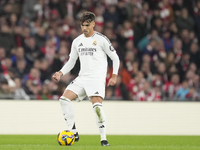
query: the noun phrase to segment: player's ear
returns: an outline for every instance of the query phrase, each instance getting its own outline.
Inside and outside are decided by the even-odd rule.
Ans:
[[[95,25],[95,21],[93,21],[93,28]]]

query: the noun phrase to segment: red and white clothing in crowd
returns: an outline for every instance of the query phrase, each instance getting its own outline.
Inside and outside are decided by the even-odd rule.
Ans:
[[[133,41],[134,37],[134,32],[132,28],[131,22],[127,21],[126,20],[123,24],[124,30],[124,37],[129,39],[129,40]]]
[[[143,13],[141,14],[147,18],[151,18],[153,13],[152,10],[148,10],[146,11],[144,10],[140,13]]]
[[[52,41],[50,40],[48,40],[44,48],[43,46],[41,49],[42,53],[44,53],[46,59],[47,59],[50,65],[51,63],[52,65],[53,61],[56,51],[56,49],[54,45],[52,45]]]
[[[155,92],[155,96],[153,101],[161,101],[162,99],[161,92]]]
[[[117,98],[121,98],[122,97],[121,94],[120,87],[118,85],[115,89],[114,94]]]
[[[132,70],[133,72],[132,68],[132,64],[130,63],[133,63],[129,60],[125,60],[126,68],[127,66],[127,70],[131,75]]]
[[[134,79],[131,79],[127,86],[128,91],[131,93],[133,101],[134,100],[135,100],[138,93],[142,90],[144,85],[145,79],[143,79],[140,83],[136,83]]]
[[[48,1],[44,0],[44,4],[39,3],[35,4],[33,8],[36,13],[36,15],[38,19],[42,19],[44,16],[45,19],[49,19],[51,15],[51,10],[48,4]]]
[[[70,33],[71,28],[68,24],[64,23],[62,27],[64,31],[65,35],[69,35]]]
[[[183,54],[181,49],[174,49],[173,51],[175,54],[175,62],[178,63],[182,57]]]
[[[167,73],[162,73],[164,74],[155,75],[153,76],[152,85],[153,87],[157,86],[161,86],[165,83],[169,81],[168,78]]]
[[[170,11],[168,7],[161,7],[160,14],[161,18],[164,20],[169,20]]]
[[[146,92],[143,90],[140,91],[136,96],[136,101],[161,101],[161,93],[156,93],[154,89],[151,89],[147,92]]]
[[[124,37],[129,39],[130,40],[134,40],[134,32],[132,28],[128,28],[130,29],[125,30],[124,35]]]
[[[6,66],[6,62],[5,58],[1,58],[3,59],[0,59],[0,65],[1,69],[3,72],[3,74],[7,74],[7,70],[8,70]]]
[[[9,87],[14,87],[12,88],[16,87],[16,83],[14,81],[6,71],[5,73],[3,73],[4,78],[7,80]]]
[[[152,81],[152,85],[153,87],[157,86],[161,86],[163,83],[161,79],[155,79],[155,77]]]
[[[69,36],[71,31],[71,30],[75,28],[74,24],[74,20],[72,16],[67,16],[63,22],[62,23],[62,29],[63,29],[66,36]]]
[[[151,90],[147,93],[143,92],[145,91],[140,91],[136,96],[136,101],[153,101],[154,96],[155,98],[155,92],[154,94],[153,90]]]
[[[141,14],[146,18],[148,19],[148,20],[152,18],[153,12],[149,7],[149,4],[146,2],[144,2],[141,10]]]
[[[48,47],[46,48],[45,49],[45,59],[46,57],[49,62],[49,64],[52,64],[54,57],[53,57],[55,54],[55,49],[53,48]]]
[[[163,1],[159,3],[160,11],[160,17],[165,21],[169,21],[173,20],[173,11],[170,5],[169,1]]]
[[[190,63],[189,61],[183,61],[185,62],[181,61],[180,63],[182,67],[182,68],[183,71],[187,71],[189,67]]]
[[[103,27],[104,25],[104,21],[103,16],[99,16],[101,15],[97,16],[96,17],[95,23],[98,27],[99,26]]]
[[[200,98],[197,93],[198,92],[191,93],[189,92],[186,96],[187,99],[192,100],[196,100]]]
[[[181,84],[174,85],[172,82],[166,82],[162,87],[162,89],[169,98],[173,98],[176,92],[181,88]]]

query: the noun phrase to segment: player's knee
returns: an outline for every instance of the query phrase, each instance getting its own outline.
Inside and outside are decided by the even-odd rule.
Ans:
[[[92,96],[91,98],[92,104],[98,103],[102,103],[102,98],[99,96]]]
[[[63,96],[69,99],[69,100],[73,100],[77,98],[78,97],[77,94],[76,95],[73,91],[69,90],[65,90],[65,91],[61,97]]]

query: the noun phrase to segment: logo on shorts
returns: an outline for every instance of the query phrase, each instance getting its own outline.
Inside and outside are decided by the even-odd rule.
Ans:
[[[78,47],[83,46],[83,44],[81,42]]]
[[[99,94],[98,91],[93,94]]]
[[[94,40],[93,45],[96,46],[97,44],[96,40],[95,42]]]

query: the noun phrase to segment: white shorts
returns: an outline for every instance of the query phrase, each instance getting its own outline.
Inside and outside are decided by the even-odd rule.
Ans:
[[[87,95],[90,100],[91,95],[92,96],[98,96],[102,97],[103,100],[105,96],[105,82],[101,81],[103,80],[99,80],[96,78],[91,78],[79,77],[79,76],[73,80],[67,87],[66,90],[70,90],[78,95],[78,100],[83,100]]]

